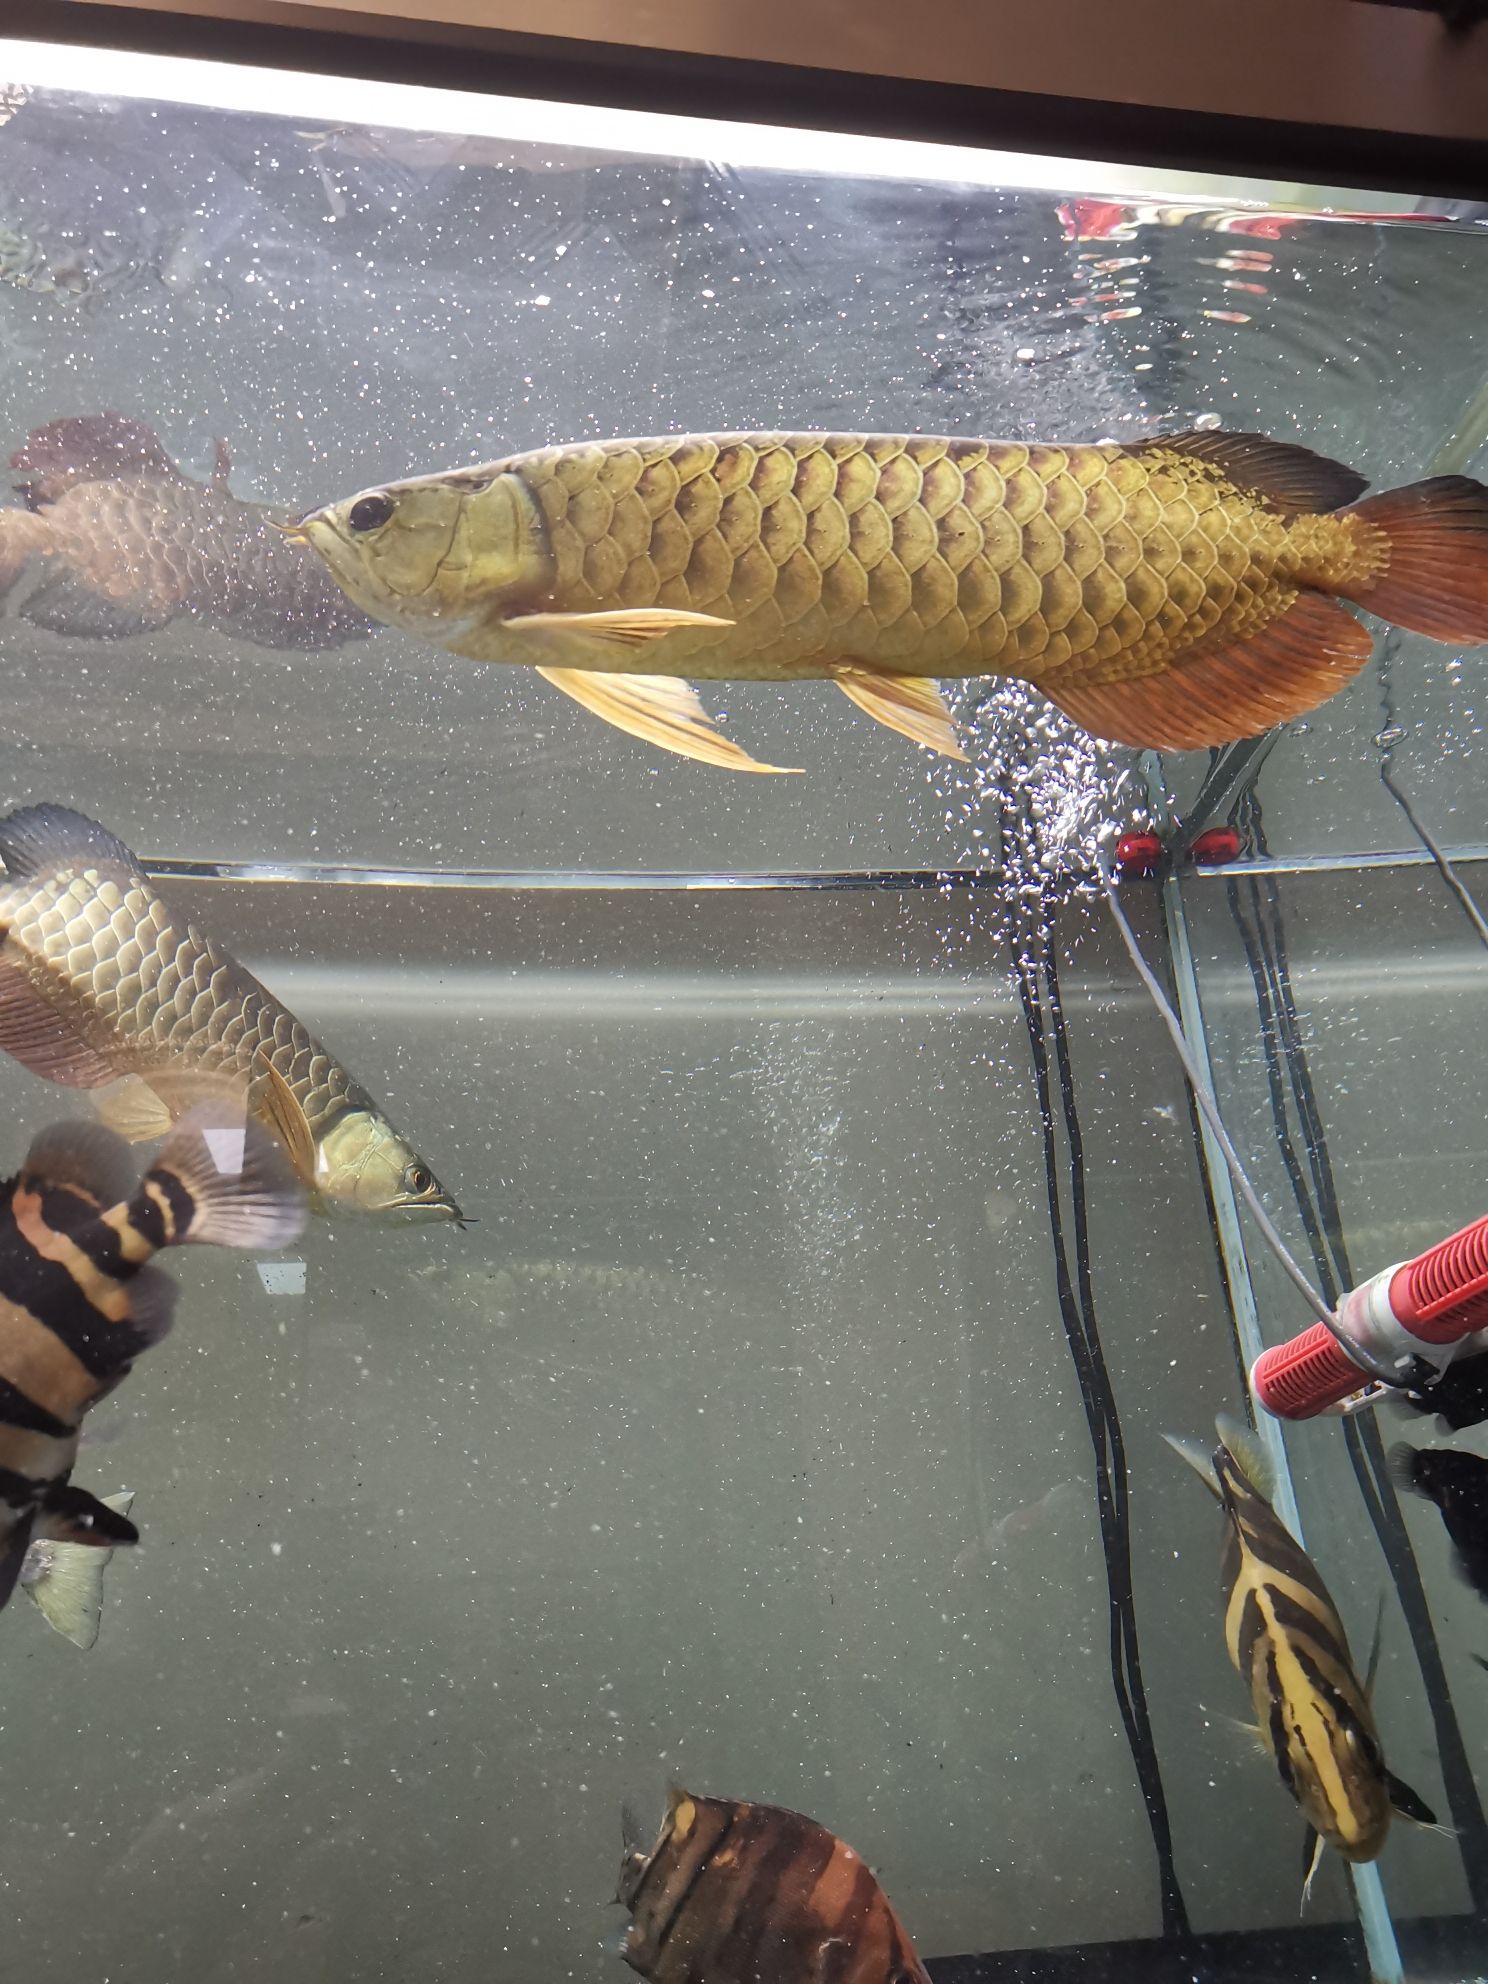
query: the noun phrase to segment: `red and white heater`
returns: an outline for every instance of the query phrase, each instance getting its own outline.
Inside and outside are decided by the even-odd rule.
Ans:
[[[1285,1344],[1264,1350],[1251,1369],[1251,1385],[1256,1400],[1275,1416],[1298,1420],[1374,1402],[1378,1386],[1419,1387],[1423,1362],[1437,1377],[1460,1352],[1488,1351],[1488,1220],[1486,1216],[1403,1264],[1382,1271],[1344,1296],[1334,1315],[1332,1328],[1320,1321]]]

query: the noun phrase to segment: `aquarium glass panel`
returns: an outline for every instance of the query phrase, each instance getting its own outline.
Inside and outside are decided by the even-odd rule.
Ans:
[[[1248,1366],[1346,1293],[1488,1212],[1477,1051],[1488,971],[1479,706],[1488,610],[1483,212],[1458,201],[1103,164],[663,116],[0,40],[0,1078],[13,1183],[0,1190],[0,1565],[7,1976],[121,1984],[547,1984],[639,1973],[661,1984],[1063,1980],[1477,1978],[1487,1924],[1488,1380],[1446,1426],[1423,1394],[1247,1434]],[[1293,1276],[1248,1211],[1193,1087],[1208,1092]],[[1191,1082],[1132,948],[1186,1029]]]

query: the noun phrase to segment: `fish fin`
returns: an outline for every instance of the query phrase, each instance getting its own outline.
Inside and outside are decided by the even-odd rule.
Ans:
[[[24,1173],[48,1184],[78,1188],[101,1208],[110,1208],[130,1198],[137,1184],[137,1167],[131,1160],[127,1144],[100,1123],[69,1121],[51,1125],[34,1139],[25,1160]]]
[[[1383,572],[1366,583],[1349,587],[1342,595],[1396,625],[1444,642],[1471,644],[1488,643],[1488,486],[1463,476],[1441,476],[1366,498],[1343,513],[1381,530],[1389,544],[1389,558]]]
[[[191,1110],[176,1124],[143,1182],[142,1191],[154,1184],[168,1190],[174,1185],[183,1186],[193,1202],[186,1224],[175,1231],[169,1244],[201,1243],[265,1249],[290,1243],[303,1230],[304,1196],[298,1182],[287,1175],[275,1142],[256,1125],[210,1104]]]
[[[18,957],[0,949],[0,1049],[39,1077],[69,1087],[96,1088],[116,1079],[117,1069],[84,1041],[38,990]]]
[[[299,1177],[308,1184],[314,1181],[316,1170],[316,1150],[305,1114],[287,1081],[270,1060],[262,1057],[255,1065],[253,1101],[280,1143]]]
[[[1169,1433],[1163,1433],[1162,1438],[1186,1464],[1191,1467],[1212,1495],[1221,1500],[1221,1493],[1210,1455],[1195,1443]]]
[[[1348,612],[1316,593],[1303,592],[1257,633],[1198,651],[1179,652],[1160,670],[1122,682],[1102,682],[1091,676],[1065,683],[1066,668],[1031,684],[1082,727],[1096,736],[1138,748],[1197,749],[1254,736],[1315,709],[1355,676],[1371,658],[1374,643],[1367,629]]]
[[[62,417],[32,431],[20,449],[10,457],[10,467],[18,473],[16,490],[32,509],[55,501],[76,483],[141,475],[179,479],[179,469],[165,452],[157,434],[146,423],[112,412]]]
[[[1371,1702],[1382,1650],[1385,1603],[1385,1593],[1381,1591],[1378,1598],[1363,1686],[1365,1698]]]
[[[1420,1478],[1421,1471],[1418,1450],[1407,1442],[1401,1441],[1390,1448],[1386,1458],[1387,1472],[1392,1483],[1398,1491],[1424,1495],[1425,1491]]]
[[[60,805],[47,803],[20,809],[0,820],[0,853],[9,881],[35,880],[65,866],[100,865],[125,869],[132,876],[142,877],[144,872],[136,856],[115,836],[82,813]]]
[[[1222,1412],[1216,1416],[1216,1433],[1219,1440],[1254,1489],[1269,1501],[1275,1490],[1274,1471],[1271,1462],[1254,1429],[1248,1424],[1234,1415]]]
[[[55,1487],[48,1491],[32,1537],[94,1549],[106,1549],[138,1542],[138,1531],[128,1516],[86,1491],[70,1484]]]
[[[760,763],[717,730],[692,686],[681,678],[607,673],[541,666],[536,672],[558,689],[618,729],[684,757],[728,769],[765,773],[799,770]]]
[[[836,666],[831,677],[850,700],[878,722],[933,751],[964,762],[967,756],[959,741],[953,717],[936,682],[932,678],[888,673],[855,663]]]
[[[502,632],[526,637],[538,636],[562,641],[569,652],[590,648],[605,659],[640,648],[681,629],[727,629],[736,623],[707,614],[675,609],[652,607],[585,613],[544,612],[513,617],[502,622]]]
[[[692,1829],[697,1815],[696,1802],[692,1794],[674,1780],[668,1787],[666,1825],[672,1835],[684,1839]]]
[[[45,518],[23,511],[7,510],[0,513],[0,592],[8,590],[17,580],[28,561],[34,556],[51,556],[57,548],[51,527]]]
[[[629,1801],[624,1801],[621,1808],[621,1823],[622,1843],[626,1855],[644,1856],[648,1850],[651,1842],[644,1824],[635,1808]]]
[[[1303,1839],[1303,1868],[1304,1878],[1299,1907],[1299,1915],[1304,1912],[1323,1856],[1324,1843],[1322,1838],[1309,1823],[1305,1827]]]
[[[1367,479],[1344,465],[1297,444],[1278,441],[1262,434],[1216,430],[1187,430],[1180,433],[1155,437],[1126,449],[1131,453],[1171,451],[1215,465],[1234,486],[1264,498],[1285,516],[1329,512],[1356,500],[1368,486]]]
[[[1271,1753],[1264,1731],[1258,1723],[1250,1722],[1224,1712],[1204,1709],[1203,1713],[1214,1723],[1234,1734],[1246,1739],[1247,1746],[1262,1755],[1269,1757]]]
[[[195,1105],[212,1103],[228,1117],[242,1118],[247,1112],[247,1085],[241,1078],[180,1063],[153,1069],[148,1076],[132,1074],[119,1078],[93,1100],[103,1122],[132,1145],[166,1137],[173,1123]]]
[[[66,567],[53,567],[25,596],[15,611],[29,625],[72,638],[99,640],[122,639],[164,626],[172,616],[172,608],[157,610],[139,604],[125,605],[105,598]]]
[[[1488,1672],[1488,1659],[1473,1652],[1469,1657],[1486,1672]]]
[[[82,1547],[64,1543],[53,1544],[50,1565],[38,1580],[24,1587],[50,1626],[83,1650],[90,1650],[97,1641],[101,1620],[103,1575],[114,1553],[114,1545]],[[132,1491],[102,1498],[104,1506],[128,1518],[134,1499]]]
[[[1435,1813],[1418,1794],[1392,1771],[1385,1769],[1384,1778],[1393,1809],[1408,1820],[1425,1828],[1438,1829],[1438,1823]]]
[[[155,1140],[167,1134],[174,1119],[169,1106],[142,1076],[130,1074],[118,1079],[94,1096],[94,1104],[102,1124],[128,1144],[137,1144]]]
[[[130,1328],[141,1347],[151,1347],[164,1339],[172,1329],[177,1295],[176,1285],[168,1275],[147,1266],[139,1270],[128,1284],[129,1314]]]

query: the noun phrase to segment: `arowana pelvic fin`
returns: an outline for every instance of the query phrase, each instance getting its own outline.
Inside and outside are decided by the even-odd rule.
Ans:
[[[718,731],[690,683],[675,677],[601,673],[578,669],[540,666],[536,673],[580,704],[624,732],[690,759],[728,769],[764,773],[787,773],[801,770],[761,763]]]

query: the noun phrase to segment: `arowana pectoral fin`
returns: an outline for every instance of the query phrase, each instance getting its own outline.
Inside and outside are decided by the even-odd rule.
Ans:
[[[255,1064],[251,1104],[262,1116],[283,1148],[293,1168],[304,1183],[313,1188],[316,1175],[316,1148],[304,1112],[287,1081],[267,1056],[261,1056]]]
[[[581,669],[540,667],[535,672],[587,709],[624,732],[682,756],[727,769],[763,773],[782,773],[800,770],[761,763],[717,731],[691,684],[675,677],[598,673]]]
[[[581,653],[586,646],[600,653],[630,652],[682,629],[726,629],[735,623],[709,614],[667,608],[637,608],[588,613],[535,613],[502,621],[502,632],[527,638],[538,637],[549,643],[560,642],[569,653]]]
[[[966,762],[951,713],[936,682],[932,678],[885,673],[857,664],[842,664],[833,669],[832,679],[850,700],[881,724],[936,752]]]

